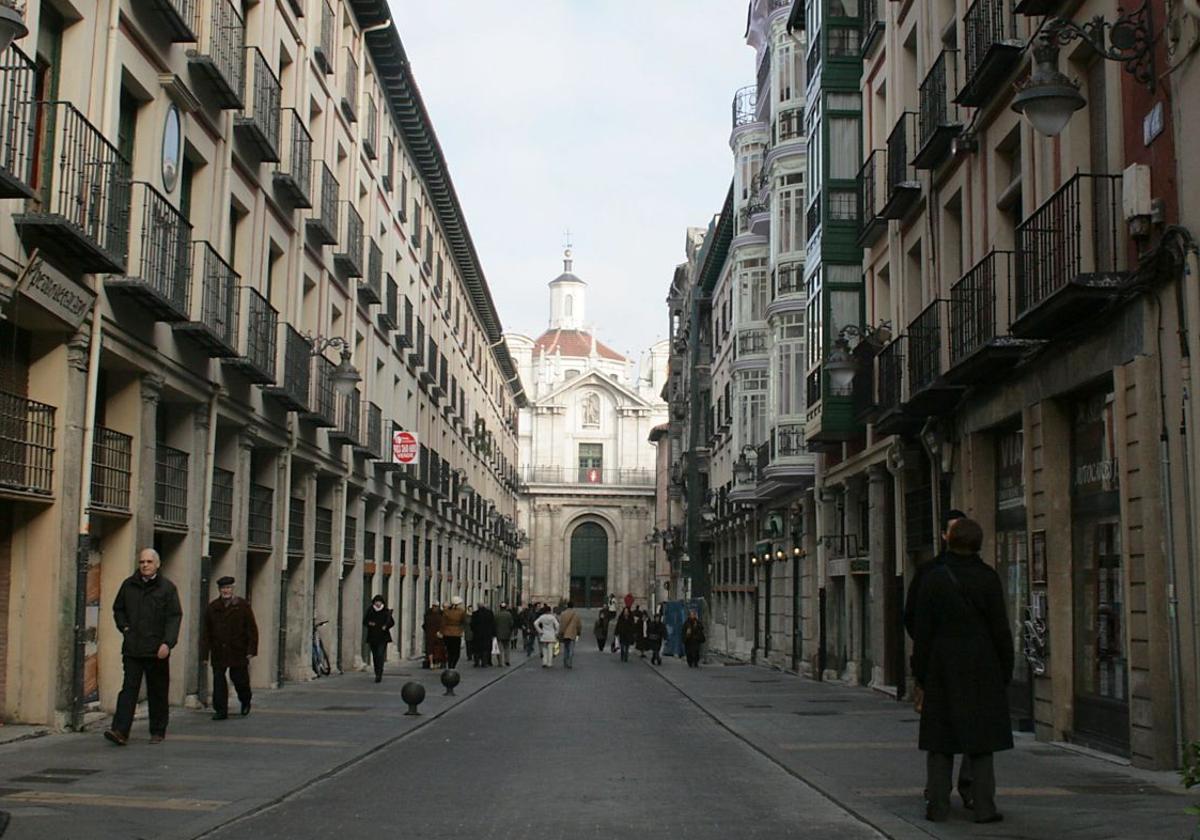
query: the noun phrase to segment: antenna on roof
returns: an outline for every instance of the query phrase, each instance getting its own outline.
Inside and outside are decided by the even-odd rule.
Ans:
[[[571,233],[569,227],[564,230],[564,272],[569,274],[572,270],[572,256]]]

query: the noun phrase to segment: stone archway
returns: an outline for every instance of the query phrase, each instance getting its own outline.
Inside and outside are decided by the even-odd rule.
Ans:
[[[586,521],[574,527],[570,537],[570,599],[577,607],[597,607],[603,605],[608,585],[608,559],[609,543],[608,534],[602,526],[596,522]]]

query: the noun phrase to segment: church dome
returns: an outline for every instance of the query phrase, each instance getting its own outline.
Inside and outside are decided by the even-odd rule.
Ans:
[[[540,336],[534,344],[534,354],[544,352],[549,355],[559,352],[563,357],[574,358],[588,358],[591,354],[593,335],[585,330],[549,329]],[[626,357],[609,347],[599,340],[595,340],[596,354],[602,358],[618,361],[626,361]]]

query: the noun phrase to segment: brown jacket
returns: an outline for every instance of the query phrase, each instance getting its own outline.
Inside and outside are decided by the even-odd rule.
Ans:
[[[579,614],[574,608],[570,608],[563,611],[559,617],[560,625],[559,634],[561,638],[574,640],[580,638],[582,631],[582,622]]]
[[[465,608],[461,605],[453,606],[444,608],[442,613],[443,619],[442,633],[443,637],[462,637],[463,633],[463,627],[466,614]]]
[[[248,656],[258,655],[258,630],[250,604],[243,598],[235,596],[227,603],[219,597],[208,604],[201,627],[200,650],[201,661],[211,658],[213,667],[220,668],[246,665]]]

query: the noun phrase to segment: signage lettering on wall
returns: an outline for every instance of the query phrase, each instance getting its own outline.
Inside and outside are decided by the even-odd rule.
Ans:
[[[35,255],[25,270],[17,288],[21,294],[40,305],[46,311],[74,331],[83,323],[96,298],[96,293],[73,280]]]

